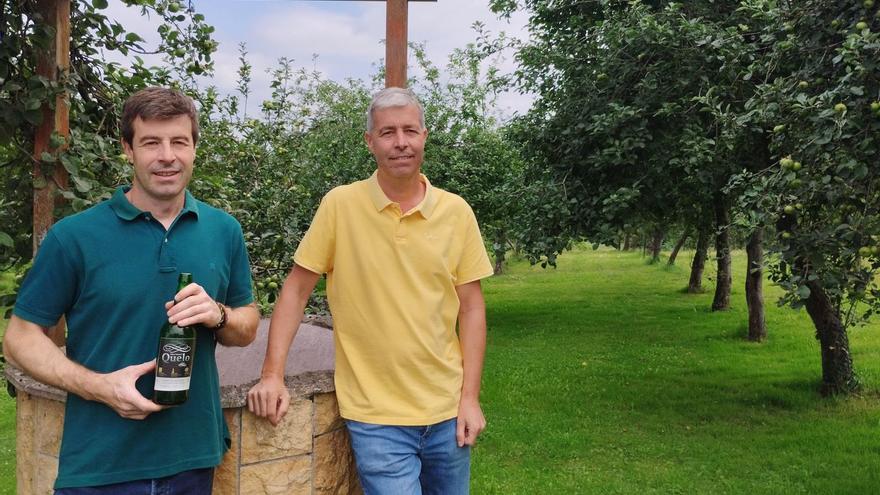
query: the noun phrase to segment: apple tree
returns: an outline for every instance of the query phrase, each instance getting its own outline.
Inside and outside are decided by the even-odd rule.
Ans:
[[[774,44],[764,63],[786,67],[787,73],[768,81],[752,99],[750,107],[776,118],[771,144],[776,159],[775,166],[750,177],[756,190],[748,199],[773,212],[776,226],[775,249],[779,255],[771,267],[772,279],[787,291],[782,303],[805,308],[815,327],[822,361],[822,390],[826,393],[846,393],[860,386],[852,364],[847,329],[866,321],[880,308],[880,291],[875,280],[880,263],[880,170],[876,165],[880,147],[880,35],[880,20],[873,0],[838,5],[819,1],[805,1],[762,10],[761,15],[772,17],[763,36],[776,36],[781,27],[786,39]]]

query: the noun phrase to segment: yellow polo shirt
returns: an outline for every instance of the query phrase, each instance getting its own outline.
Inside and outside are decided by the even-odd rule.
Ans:
[[[454,287],[494,274],[475,217],[467,202],[457,195],[432,187],[425,176],[426,194],[421,203],[405,213],[383,193],[374,174],[368,179],[335,188],[324,197],[309,229],[294,254],[295,263],[313,272],[327,274],[327,295],[334,322],[336,361],[335,381],[340,412],[344,418],[370,423],[389,425],[429,425],[457,416],[463,374],[461,349],[456,330],[459,301]]]

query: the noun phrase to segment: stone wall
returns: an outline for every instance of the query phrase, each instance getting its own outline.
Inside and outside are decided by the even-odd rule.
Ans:
[[[218,495],[292,494],[349,494],[360,493],[346,428],[340,418],[334,393],[322,393],[309,398],[293,398],[289,410],[281,424],[274,428],[266,421],[253,415],[245,407],[224,409],[233,444],[215,473],[214,493]],[[51,495],[58,466],[58,455],[63,417],[63,402],[19,391],[17,395],[17,494],[22,495]]]
[[[256,417],[244,408],[224,409],[232,438],[232,446],[215,474],[214,493],[220,495],[280,494],[343,494],[360,493],[347,432],[339,415],[334,393],[323,393],[312,397],[292,400],[288,411],[281,423],[275,428],[265,420]]]
[[[250,413],[246,407],[246,393],[256,381],[265,348],[267,324],[263,321],[256,342],[247,348],[218,348],[217,357],[221,375],[221,402],[232,439],[232,445],[215,473],[214,493],[220,495],[303,494],[313,495],[334,494],[361,494],[347,432],[338,410],[333,383],[332,332],[312,322],[301,325],[291,351],[284,381],[291,394],[290,407],[281,424],[276,427]],[[56,475],[66,395],[63,391],[38,383],[13,366],[6,366],[6,377],[17,390],[17,437],[16,450],[17,495],[51,495]]]

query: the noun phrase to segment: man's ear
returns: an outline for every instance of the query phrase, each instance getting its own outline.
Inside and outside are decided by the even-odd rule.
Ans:
[[[131,145],[123,139],[122,138],[121,143],[123,151],[127,158],[130,163],[133,163],[133,150]]]

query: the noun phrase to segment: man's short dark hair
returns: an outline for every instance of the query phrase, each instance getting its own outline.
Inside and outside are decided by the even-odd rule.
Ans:
[[[145,120],[166,120],[182,115],[189,116],[192,126],[192,133],[193,145],[197,144],[199,136],[199,128],[197,112],[192,99],[176,89],[157,87],[148,87],[135,93],[128,98],[123,107],[120,127],[123,141],[131,145],[134,137],[134,131],[133,122],[138,118]]]

